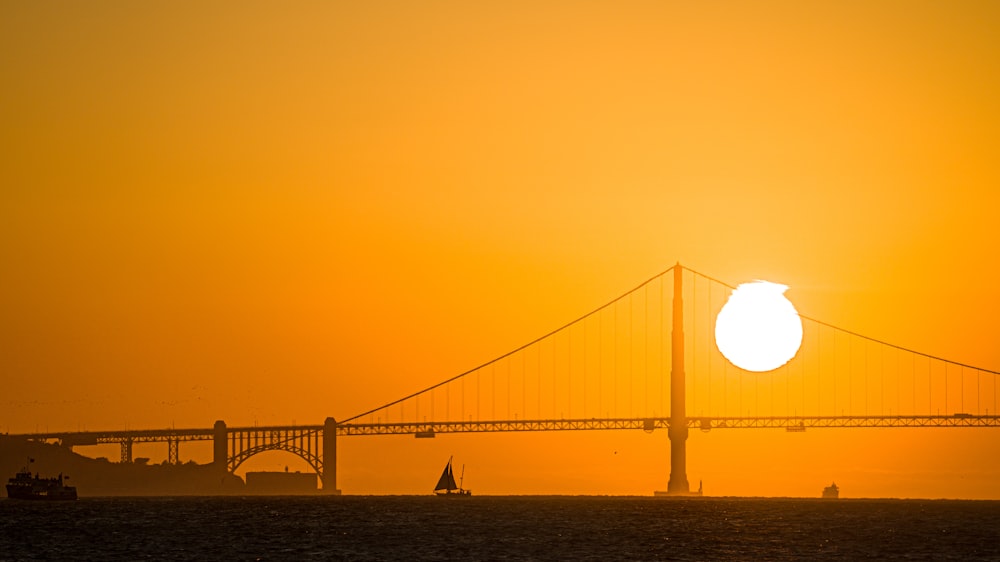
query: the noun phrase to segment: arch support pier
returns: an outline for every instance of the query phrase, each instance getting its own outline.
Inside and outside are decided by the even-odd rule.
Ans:
[[[217,471],[224,473],[228,472],[228,431],[225,422],[221,420],[217,420],[214,425],[213,432],[213,465]]]
[[[329,417],[325,420],[323,432],[323,458],[322,493],[330,495],[341,495],[341,490],[337,488],[337,423],[334,418]]]

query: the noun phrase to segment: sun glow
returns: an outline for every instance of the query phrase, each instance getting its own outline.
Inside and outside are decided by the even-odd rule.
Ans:
[[[788,286],[762,281],[738,285],[718,315],[716,325],[716,344],[723,356],[734,365],[745,370],[755,372],[768,372],[782,366],[794,357],[802,343],[802,325],[800,317],[791,302],[783,295]]]

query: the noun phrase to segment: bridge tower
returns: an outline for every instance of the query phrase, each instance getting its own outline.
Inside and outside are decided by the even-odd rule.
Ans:
[[[337,423],[334,418],[328,417],[325,421],[323,431],[323,468],[322,481],[323,485],[322,492],[326,494],[341,495],[341,490],[337,489],[337,449]]]
[[[667,495],[684,495],[690,493],[686,472],[686,441],[688,437],[688,431],[685,406],[685,384],[682,279],[683,268],[678,262],[674,268],[674,291],[672,309],[671,369],[670,390],[671,412],[668,433],[671,451],[670,457],[671,467],[667,491]]]

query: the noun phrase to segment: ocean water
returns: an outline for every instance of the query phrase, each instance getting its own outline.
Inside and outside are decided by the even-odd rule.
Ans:
[[[0,560],[629,560],[1000,560],[1000,502],[993,501],[570,497],[475,497],[464,499],[425,497],[335,497],[153,498],[82,498],[77,502],[49,503],[0,500]]]

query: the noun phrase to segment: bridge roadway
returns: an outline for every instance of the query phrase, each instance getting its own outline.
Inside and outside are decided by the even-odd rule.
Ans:
[[[467,433],[590,430],[651,430],[669,428],[670,417],[649,418],[611,418],[460,421],[385,423],[348,423],[335,425],[337,436],[380,435],[414,435],[425,438],[427,433]],[[794,430],[810,428],[942,427],[1000,427],[1000,415],[953,414],[949,415],[829,416],[715,417],[687,417],[688,429],[708,430],[715,429],[743,429],[764,428]],[[165,429],[27,433],[10,436],[39,441],[56,441],[65,446],[79,446],[121,443],[127,441],[135,443],[197,441],[212,441],[215,435],[215,428],[199,429]],[[269,426],[227,427],[229,435],[242,435],[249,439],[306,433],[323,432],[325,425],[295,425],[291,426]]]
[[[536,431],[597,430],[644,430],[669,429],[670,418],[666,417],[650,418],[608,418],[472,421],[405,423],[354,423],[337,425],[338,436],[363,435],[389,435],[412,434],[418,437],[431,437],[438,433],[526,432]],[[1000,427],[1000,415],[986,416],[958,414],[952,415],[898,416],[786,416],[764,417],[687,417],[687,428],[701,430],[767,428],[799,431],[809,428],[886,427]]]
[[[179,442],[213,441],[213,465],[232,474],[242,463],[258,453],[280,449],[299,456],[312,466],[321,481],[324,493],[339,494],[336,484],[337,438],[341,436],[384,435],[413,435],[419,438],[432,438],[441,433],[466,433],[600,430],[641,430],[649,432],[670,427],[670,417],[649,418],[604,418],[384,423],[339,423],[329,417],[324,425],[228,427],[221,420],[208,429],[179,429],[53,432],[10,435],[19,438],[47,442],[56,441],[68,447],[118,443],[121,447],[121,463],[132,462],[133,443],[167,442],[168,446],[168,463],[179,463]],[[811,428],[912,427],[1000,427],[1000,415],[975,415],[958,413],[950,415],[874,416],[785,416],[763,417],[691,417],[686,419],[686,428],[707,431],[715,429],[783,429],[796,433]]]

